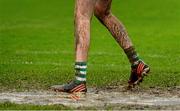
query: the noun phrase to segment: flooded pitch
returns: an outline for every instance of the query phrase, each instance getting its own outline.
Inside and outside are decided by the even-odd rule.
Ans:
[[[10,102],[18,104],[23,104],[44,105],[53,105],[57,104],[64,105],[64,106],[77,108],[84,107],[92,107],[103,108],[107,106],[115,107],[130,106],[138,107],[141,106],[147,106],[150,108],[157,107],[160,109],[165,108],[166,110],[166,106],[169,109],[180,109],[180,99],[179,90],[177,90],[176,95],[173,94],[168,92],[164,92],[162,93],[156,90],[157,91],[150,91],[146,92],[142,91],[138,92],[128,91],[107,90],[103,90],[89,89],[88,93],[85,95],[81,94],[71,95],[73,94],[62,93],[58,93],[50,91],[41,91],[21,92],[4,92],[0,93],[0,102]],[[76,98],[73,97],[75,96]]]

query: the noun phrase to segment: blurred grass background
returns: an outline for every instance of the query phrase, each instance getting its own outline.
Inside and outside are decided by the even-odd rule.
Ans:
[[[1,91],[16,89],[17,90],[48,89],[51,85],[64,83],[70,80],[74,77],[74,45],[73,26],[74,0],[13,0],[0,0],[0,83]],[[125,25],[134,44],[141,57],[151,66],[151,76],[145,80],[142,86],[147,87],[171,87],[180,85],[180,49],[180,0],[153,0],[149,1],[139,0],[113,0],[112,11]],[[130,70],[130,66],[126,57],[121,48],[117,44],[106,29],[101,25],[95,17],[92,19],[91,42],[88,65],[88,86],[92,87],[93,86],[102,87],[108,84],[115,85],[126,85],[129,77]]]

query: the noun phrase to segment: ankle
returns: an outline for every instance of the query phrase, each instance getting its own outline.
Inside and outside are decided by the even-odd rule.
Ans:
[[[126,54],[129,60],[129,61],[132,65],[135,64],[140,60],[138,55],[134,47],[132,47],[134,46],[130,47],[124,50],[124,51]]]
[[[87,63],[85,62],[76,62],[75,65],[75,79],[76,83],[80,84],[86,82],[86,78],[87,68]]]

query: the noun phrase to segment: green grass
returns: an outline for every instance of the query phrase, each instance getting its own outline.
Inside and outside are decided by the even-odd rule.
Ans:
[[[65,107],[61,105],[42,105],[44,106],[36,105],[28,105],[26,104],[20,105],[7,102],[5,103],[0,104],[0,110],[15,110],[13,109],[20,110],[69,110],[73,108],[71,108]]]
[[[74,59],[73,17],[74,0],[43,0],[43,2],[40,0],[0,0],[0,86],[2,91],[14,89],[20,90],[45,89],[54,84],[61,84],[73,78],[74,76],[74,71],[73,67]],[[150,65],[152,70],[151,75],[146,80],[142,86],[147,87],[165,87],[180,86],[180,41],[180,0],[153,0],[149,1],[139,0],[114,0],[113,2],[112,11],[117,17],[121,19],[127,28],[133,42],[142,58]],[[99,87],[104,86],[108,83],[113,84],[126,84],[129,76],[130,68],[127,58],[120,47],[117,44],[106,29],[100,24],[96,18],[93,18],[92,25],[91,44],[88,64],[88,86],[95,86]]]
[[[47,89],[51,84],[63,83],[73,78],[74,49],[73,24],[73,0],[55,0],[51,1],[45,0],[43,3],[39,0],[0,0],[0,48],[0,87],[7,89]],[[141,0],[136,1],[114,0],[112,9],[114,14],[124,22],[135,45],[141,57],[151,66],[152,72],[150,78],[146,79],[144,86],[161,86],[163,87],[180,85],[179,78],[180,80],[180,42],[179,44],[180,34],[179,30],[180,26],[180,11],[179,7],[180,1],[176,0],[153,0],[148,2]],[[92,24],[92,33],[90,53],[89,57],[88,80],[88,86],[103,86],[109,83],[115,83],[117,82],[125,84],[129,75],[129,64],[127,59],[123,52],[105,28],[94,18]]]

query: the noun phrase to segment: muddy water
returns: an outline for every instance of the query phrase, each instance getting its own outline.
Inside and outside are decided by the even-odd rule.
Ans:
[[[97,91],[94,89],[90,89],[88,93],[85,95],[80,94],[76,94],[77,99],[75,99],[71,97],[75,95],[64,93],[57,93],[50,91],[41,91],[21,92],[1,92],[0,95],[0,102],[10,102],[20,104],[25,104],[44,105],[49,105],[60,104],[65,106],[76,107],[74,108],[81,107],[99,107],[103,108],[105,106],[115,106],[124,105],[128,106],[129,105],[148,106],[152,107],[154,106],[165,107],[167,106],[176,107],[176,109],[180,108],[180,97],[176,95],[165,96],[146,93],[131,93],[125,92],[109,91],[105,90]]]

